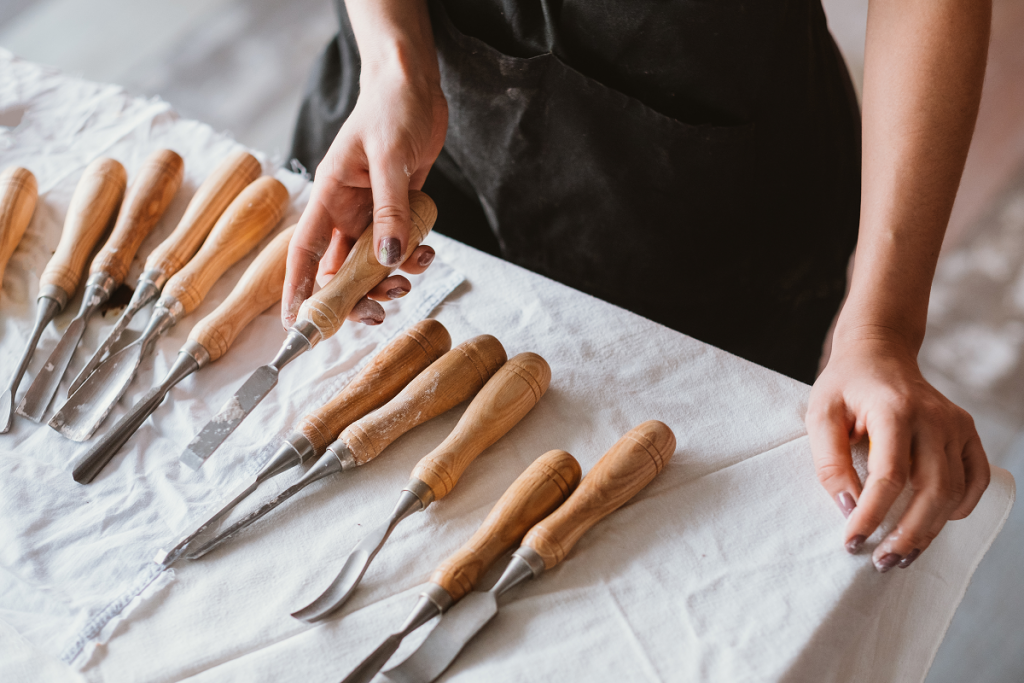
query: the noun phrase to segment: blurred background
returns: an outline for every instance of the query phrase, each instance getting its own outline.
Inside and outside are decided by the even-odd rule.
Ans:
[[[90,80],[119,84],[132,94],[162,97],[184,117],[202,120],[284,163],[302,90],[311,64],[337,30],[330,0],[1,0],[0,5],[0,46],[23,58],[50,65]],[[1024,0],[994,0],[992,38],[982,104],[973,142],[933,286],[927,336],[919,359],[927,379],[974,416],[990,459],[1024,484],[1024,39]],[[1024,581],[1024,505],[1018,504],[976,573],[928,676],[927,683],[1021,683],[1024,679]],[[862,79],[867,0],[824,0],[828,21],[859,89]]]

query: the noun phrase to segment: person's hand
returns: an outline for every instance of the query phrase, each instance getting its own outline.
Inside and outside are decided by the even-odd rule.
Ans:
[[[866,335],[861,339],[834,349],[828,364],[812,389],[806,421],[819,480],[848,518],[845,534],[846,550],[855,554],[880,523],[908,482],[913,490],[911,501],[896,526],[873,552],[873,563],[880,572],[907,567],[926,549],[948,520],[963,519],[975,508],[990,480],[989,465],[971,416],[944,397],[922,377],[914,355],[882,336]],[[852,464],[850,445],[866,436],[869,440],[868,475],[863,487]]]

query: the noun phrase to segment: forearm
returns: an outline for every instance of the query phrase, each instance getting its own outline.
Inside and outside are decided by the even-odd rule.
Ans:
[[[430,19],[426,0],[346,0],[347,10],[359,50],[363,75],[369,79],[388,74],[400,74],[410,81],[422,81],[423,86],[432,86],[439,81],[439,72]]]

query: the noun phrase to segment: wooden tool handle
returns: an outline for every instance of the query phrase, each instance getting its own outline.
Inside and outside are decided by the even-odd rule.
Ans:
[[[413,428],[473,397],[506,361],[506,353],[500,342],[492,335],[480,335],[462,343],[437,360],[422,372],[393,399],[381,408],[367,415],[347,427],[340,437],[348,447],[355,461],[361,466],[376,457],[395,440]]]
[[[253,156],[244,151],[238,151],[222,161],[198,188],[174,231],[150,253],[145,265],[145,270],[156,270],[163,273],[157,287],[162,287],[166,280],[179,271],[198,250],[220,216],[241,191],[261,175],[261,165]]]
[[[418,462],[411,476],[420,480],[430,488],[435,500],[440,500],[452,490],[467,467],[480,453],[504,435],[528,413],[546,392],[551,376],[549,364],[535,353],[521,353],[512,358],[499,369],[472,401],[451,434],[436,448]]]
[[[345,262],[327,285],[304,302],[300,308],[297,319],[311,321],[318,329],[323,340],[335,335],[353,308],[370,290],[393,272],[395,268],[383,267],[378,261],[373,248],[373,225],[371,224],[354,244]],[[418,191],[409,192],[412,228],[401,262],[405,261],[432,229],[437,213],[434,203],[426,194]]]
[[[381,350],[340,393],[323,406],[304,417],[297,428],[312,445],[316,456],[322,455],[343,430],[353,422],[392,399],[414,378],[451,348],[450,334],[439,321],[428,319],[417,323],[405,331]]]
[[[532,548],[543,559],[546,569],[550,569],[563,560],[583,534],[599,521],[631,499],[661,471],[673,455],[676,444],[675,436],[669,427],[661,422],[652,420],[643,423],[626,434],[599,460],[567,502],[554,513],[532,528],[523,540],[523,545]]]
[[[90,274],[105,272],[119,285],[124,279],[139,247],[165,212],[182,181],[184,162],[178,154],[168,149],[161,149],[153,153],[147,158],[138,175],[126,194],[111,235],[93,260],[90,269]]]
[[[41,287],[54,286],[71,295],[75,292],[80,281],[86,260],[110,223],[122,200],[126,183],[126,173],[121,163],[109,158],[100,158],[89,164],[75,189],[65,220],[59,244],[40,278]]]
[[[457,551],[440,565],[431,576],[430,581],[444,588],[453,600],[457,601],[475,588],[480,578],[499,557],[519,543],[528,529],[554,511],[576,488],[580,481],[581,471],[579,463],[567,451],[553,450],[546,453],[532,463],[503,494],[474,535]]]
[[[24,234],[33,214],[38,196],[37,179],[29,170],[19,167],[9,167],[0,174],[0,286],[8,262]]]
[[[202,301],[212,286],[228,268],[233,265],[264,239],[281,219],[288,205],[289,197],[287,189],[275,179],[266,175],[247,186],[232,202],[219,219],[197,254],[166,283],[162,296],[175,298],[182,305],[184,315],[192,312]],[[253,313],[252,317],[265,310],[265,307]]]
[[[239,333],[257,316],[281,299],[285,275],[288,247],[296,225],[292,225],[281,232],[264,248],[246,270],[229,295],[215,310],[197,323],[190,332],[189,339],[202,345],[209,353],[211,362],[216,361],[226,353]]]

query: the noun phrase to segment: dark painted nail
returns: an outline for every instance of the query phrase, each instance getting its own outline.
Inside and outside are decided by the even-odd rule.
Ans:
[[[864,535],[856,535],[847,542],[845,546],[847,550],[850,554],[857,554],[867,539]]]
[[[848,492],[844,491],[836,495],[836,502],[847,519],[856,507],[856,503],[852,495]]]
[[[378,320],[374,318],[370,317],[363,317],[360,322],[372,326],[381,324],[383,320]]]
[[[388,298],[393,300],[401,298],[408,294],[409,290],[400,287],[396,287],[387,291]]]
[[[901,561],[899,562],[898,566],[901,568],[905,568],[909,567],[911,563],[919,557],[922,551],[919,549],[914,549]]]
[[[401,259],[401,245],[398,239],[391,237],[381,239],[379,253],[379,262],[386,266],[395,266],[399,264]]]
[[[418,265],[421,267],[426,267],[431,264],[435,257],[435,251],[429,250],[421,254],[418,259]]]
[[[881,573],[885,573],[890,570],[895,566],[903,559],[900,555],[893,553],[889,553],[878,559],[875,563],[877,570]]]

